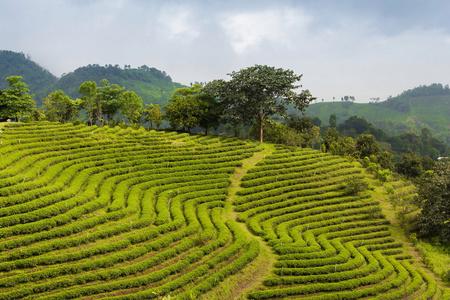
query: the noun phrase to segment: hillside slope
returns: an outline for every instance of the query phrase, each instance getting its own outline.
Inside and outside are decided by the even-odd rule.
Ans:
[[[313,104],[307,109],[306,114],[312,116],[316,116],[320,118],[323,124],[328,124],[328,119],[331,114],[336,114],[339,123],[354,115],[365,118],[376,126],[391,134],[397,134],[409,131],[419,133],[422,128],[429,128],[435,136],[450,144],[450,91],[439,92],[430,94],[416,94],[412,93],[413,89],[381,103],[356,103],[334,102],[325,102]]]
[[[72,97],[79,97],[78,89],[81,83],[88,80],[92,80],[98,83],[103,79],[107,79],[112,83],[118,84],[136,92],[142,97],[145,103],[152,103],[165,104],[172,94],[175,89],[181,87],[182,85],[173,81],[166,73],[155,68],[144,66],[133,68],[129,66],[122,68],[118,66],[108,65],[104,66],[92,65],[81,67],[73,71],[58,78],[34,62],[23,54],[10,51],[4,51],[0,50],[0,88],[6,87],[5,77],[12,75],[19,75],[24,77],[24,81],[29,85],[31,93],[35,95],[38,105],[41,105],[43,98],[51,91],[57,89],[62,89]]]
[[[363,180],[366,176],[358,165],[344,158],[313,150],[278,146],[270,147],[236,139],[152,131],[40,122],[28,124],[5,124],[0,135],[0,201],[0,299],[62,299],[77,298],[148,299],[166,296],[178,299],[233,299],[244,297],[247,290],[237,285],[228,298],[216,290],[231,290],[220,286],[225,279],[235,278],[234,282],[247,282],[239,276],[249,276],[247,267],[263,253],[271,256],[270,273],[262,272],[252,277],[258,282],[246,295],[252,299],[280,298],[291,296],[303,296],[309,299],[354,299],[359,298],[382,299],[442,299],[443,291],[433,278],[405,253],[400,242],[390,235],[389,224],[381,213],[379,204],[367,189],[356,194],[347,188],[348,181]],[[270,251],[262,251],[262,242]]]
[[[55,89],[61,89],[73,97],[79,97],[78,89],[81,83],[88,80],[92,80],[98,83],[103,79],[106,79],[112,83],[118,84],[126,88],[134,91],[140,95],[146,103],[152,103],[165,104],[172,94],[175,89],[181,87],[182,85],[174,82],[166,73],[150,67],[144,66],[137,68],[127,68],[123,69],[117,66],[108,65],[110,66],[89,65],[78,69],[61,77],[53,87]]]
[[[7,84],[5,78],[12,75],[18,75],[23,76],[24,80],[29,86],[32,93],[39,99],[41,99],[47,95],[51,88],[57,81],[57,77],[52,74],[48,71],[34,62],[28,57],[27,57],[22,53],[13,52],[13,51],[0,50],[0,89],[6,87]]]

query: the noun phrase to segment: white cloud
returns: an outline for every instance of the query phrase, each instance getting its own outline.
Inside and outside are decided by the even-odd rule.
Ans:
[[[272,9],[274,8],[260,11],[222,15],[220,24],[229,40],[233,49],[236,53],[241,54],[259,46],[265,42],[281,44],[288,46],[293,33],[299,34],[306,29],[312,18],[297,8],[282,8]]]
[[[161,27],[162,31],[171,39],[193,40],[200,36],[200,32],[196,23],[195,20],[193,11],[189,8],[184,6],[179,6],[169,5],[162,8],[158,16],[158,23]]]

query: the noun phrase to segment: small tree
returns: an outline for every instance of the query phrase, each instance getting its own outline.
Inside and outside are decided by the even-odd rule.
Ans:
[[[301,146],[305,144],[305,142],[303,134],[292,128],[286,125],[281,123],[274,120],[268,119],[265,125],[265,140],[274,143],[283,144],[291,146]]]
[[[224,111],[224,107],[222,101],[221,96],[224,86],[225,81],[221,80],[213,80],[202,87],[201,92],[199,96],[199,100],[203,103],[203,113],[199,121],[200,126],[205,129],[205,135],[207,135],[210,127],[216,129],[224,119],[223,113]]]
[[[80,101],[74,100],[67,96],[62,90],[58,90],[51,93],[45,98],[43,102],[45,111],[45,115],[48,121],[55,121],[64,123],[72,120],[79,114]]]
[[[100,85],[97,90],[97,96],[99,105],[100,103],[101,111],[104,116],[103,118],[110,124],[113,119],[114,115],[120,110],[121,104],[121,96],[124,92],[125,88],[117,84],[110,84],[108,80],[104,79],[100,82]]]
[[[369,157],[373,155],[377,156],[379,154],[380,150],[380,149],[373,135],[369,134],[362,134],[357,137],[355,146],[357,154],[359,158]]]
[[[173,128],[182,128],[185,132],[190,132],[192,128],[200,125],[200,120],[204,113],[205,108],[203,104],[199,99],[199,95],[202,87],[198,84],[194,84],[192,87],[180,88],[175,91],[166,107],[166,117]]]
[[[20,121],[21,118],[26,117],[31,115],[35,106],[35,102],[32,97],[29,93],[29,89],[27,84],[23,82],[21,76],[10,76],[5,79],[8,83],[8,87],[6,89],[0,90],[0,118],[6,119],[9,118],[14,119]]]
[[[418,225],[419,227],[419,235],[426,237],[440,237],[441,241],[445,243],[450,243],[450,162],[444,160],[436,163],[434,169],[423,174],[418,182],[418,203],[421,209]]]
[[[355,142],[353,138],[349,137],[339,137],[336,141],[331,143],[329,151],[333,154],[337,155],[341,155],[354,156],[356,151],[355,148]]]
[[[151,129],[155,125],[158,130],[162,122],[163,116],[160,107],[160,105],[156,104],[149,104],[145,106],[144,111],[144,119],[145,121],[150,123],[150,127]]]
[[[84,81],[80,86],[79,91],[82,96],[82,104],[81,102],[82,107],[86,110],[88,117],[88,121],[91,126],[94,122],[94,120],[96,113],[96,109],[98,112],[96,97],[97,99],[97,86],[95,82],[93,81]]]
[[[201,114],[199,118],[199,125],[205,129],[205,135],[207,135],[210,128],[214,128],[215,129],[219,126],[222,113],[222,108],[215,98],[210,95],[206,94],[202,92],[199,96],[199,99],[201,107]]]
[[[127,119],[130,124],[134,124],[139,123],[143,110],[143,101],[141,97],[133,91],[125,91],[121,96],[121,112]]]
[[[334,128],[336,128],[337,124],[337,118],[335,114],[331,114],[329,118],[329,127]]]
[[[342,186],[344,189],[344,193],[348,195],[357,195],[362,192],[368,189],[369,186],[365,180],[358,178],[348,178],[350,179],[346,179]]]
[[[286,116],[287,104],[292,104],[301,111],[314,99],[308,90],[304,90],[299,93],[295,91],[300,86],[295,84],[301,80],[302,75],[297,75],[291,70],[287,70],[280,68],[276,68],[264,65],[255,65],[230,74],[231,80],[227,82],[224,89],[225,95],[225,113],[229,114],[241,119],[245,123],[257,122],[259,129],[259,140],[263,143],[264,129],[264,125],[267,118],[275,114]]]
[[[406,153],[401,156],[400,160],[396,165],[397,172],[411,178],[420,176],[423,172],[422,162],[420,157],[413,153]]]

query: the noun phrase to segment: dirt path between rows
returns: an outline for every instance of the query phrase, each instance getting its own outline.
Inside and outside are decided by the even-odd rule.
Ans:
[[[242,161],[242,166],[235,169],[234,174],[230,177],[231,182],[228,191],[226,203],[224,219],[235,221],[246,235],[249,239],[258,240],[260,247],[260,252],[257,258],[254,260],[242,270],[236,274],[226,279],[216,288],[202,296],[201,299],[220,299],[227,300],[246,299],[246,294],[262,285],[263,280],[270,274],[275,258],[271,248],[266,244],[262,238],[254,235],[250,232],[245,224],[237,221],[237,214],[233,209],[233,204],[236,198],[236,194],[241,188],[240,184],[242,179],[247,173],[252,168],[275,150],[274,146],[269,144],[261,144],[259,151],[253,154],[253,156]]]

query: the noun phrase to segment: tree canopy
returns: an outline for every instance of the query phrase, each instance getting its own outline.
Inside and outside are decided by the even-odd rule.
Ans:
[[[193,128],[200,125],[200,119],[202,116],[204,108],[199,98],[202,87],[200,84],[194,84],[192,87],[180,88],[175,91],[166,107],[166,116],[172,127],[177,129],[181,129],[188,132]]]
[[[120,99],[122,94],[125,90],[125,88],[117,84],[111,84],[106,78],[100,81],[100,85],[97,89],[97,96],[99,99],[99,103],[101,103],[102,112],[104,116],[105,121],[108,122],[112,121],[115,114],[119,111],[121,107],[121,103]]]
[[[130,124],[134,124],[139,123],[143,110],[143,100],[138,94],[133,91],[126,91],[121,94],[120,103],[121,101],[121,112],[127,119]]]
[[[257,65],[229,73],[232,79],[224,83],[221,91],[225,114],[230,115],[246,124],[254,122],[258,124],[259,128],[259,138],[261,143],[263,140],[264,124],[270,116],[277,115],[285,116],[287,111],[287,105],[291,104],[302,112],[314,98],[308,90],[297,92],[297,88],[301,87],[298,83],[301,79],[302,75],[297,75],[294,71],[263,65]]]
[[[93,81],[84,81],[80,86],[79,91],[82,96],[82,107],[86,110],[88,117],[88,121],[91,126],[94,123],[95,119],[96,113],[99,109],[97,106],[98,102],[96,101],[97,93],[97,84]]]
[[[29,93],[28,85],[22,81],[22,76],[10,76],[6,78],[8,85],[7,88],[0,90],[0,118],[5,119],[12,119],[19,120],[24,117],[30,116],[32,112],[35,107],[35,102],[32,97]]]
[[[78,115],[80,108],[81,100],[73,100],[68,96],[61,90],[56,90],[48,95],[43,101],[45,112],[46,119],[50,121],[65,122],[71,121]]]
[[[158,130],[163,120],[163,115],[159,104],[147,104],[144,109],[143,116],[144,114],[144,120],[150,124],[150,128],[153,128],[155,125]]]
[[[421,211],[419,218],[419,233],[423,236],[437,236],[445,243],[450,243],[450,166],[450,160],[444,160],[436,163],[434,169],[423,174],[418,182],[418,195],[419,193],[418,201]]]

